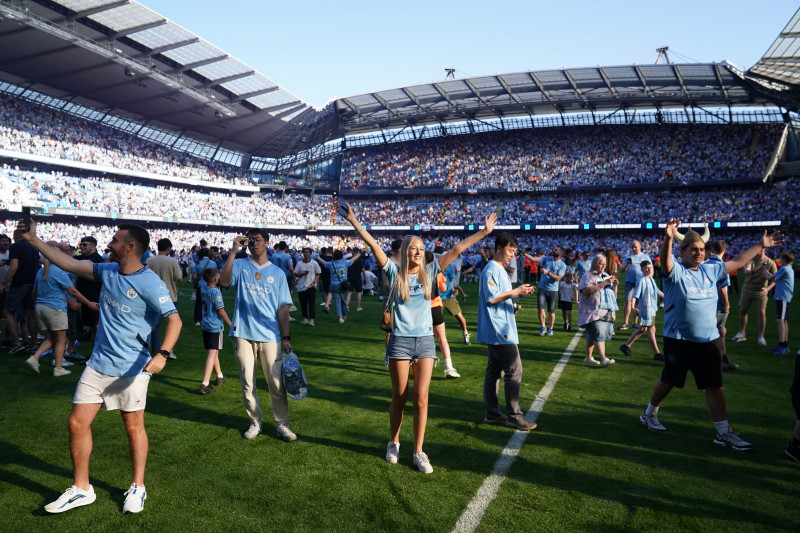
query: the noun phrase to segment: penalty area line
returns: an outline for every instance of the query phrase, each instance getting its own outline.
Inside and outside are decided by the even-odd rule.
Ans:
[[[507,475],[529,433],[530,432],[515,431],[497,460],[490,475],[486,478],[452,530],[453,533],[474,533],[487,509],[496,496],[502,483]],[[559,360],[525,416],[528,421],[535,422],[559,379],[567,363],[583,334],[579,331],[574,336],[562,356]]]

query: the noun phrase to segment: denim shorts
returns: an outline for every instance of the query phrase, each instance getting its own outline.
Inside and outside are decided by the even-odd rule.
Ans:
[[[585,324],[586,336],[587,341],[592,342],[604,342],[611,339],[613,330],[613,322],[598,320]]]
[[[385,362],[388,364],[389,359],[400,360],[407,360],[416,363],[419,359],[428,358],[432,358],[438,360],[436,353],[434,335],[419,337],[404,337],[391,335],[386,350]]]

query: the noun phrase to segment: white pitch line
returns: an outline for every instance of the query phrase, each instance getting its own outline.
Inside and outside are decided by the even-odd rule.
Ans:
[[[530,432],[515,431],[494,466],[490,475],[486,479],[459,519],[452,531],[454,533],[474,533],[481,521],[488,507],[496,496],[502,483],[507,475],[529,433]],[[583,334],[579,331],[575,335],[562,356],[556,365],[525,416],[528,421],[535,422],[559,379],[569,359]]]

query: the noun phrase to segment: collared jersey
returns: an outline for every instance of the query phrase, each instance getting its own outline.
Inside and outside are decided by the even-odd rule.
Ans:
[[[540,268],[544,268],[556,275],[561,276],[566,272],[566,264],[560,259],[556,261],[552,257],[546,256],[541,259]],[[539,285],[539,291],[558,291],[558,281],[557,281],[548,275],[542,275]]]
[[[663,278],[663,285],[665,302],[664,335],[666,337],[695,342],[708,342],[719,337],[716,321],[716,314],[718,295],[717,282],[725,276],[725,264],[714,261],[708,261],[699,265],[697,270],[688,269],[678,262],[674,262],[673,268],[669,275]]]
[[[643,277],[637,282],[632,296],[638,300],[639,315],[645,320],[649,320],[655,317],[658,309],[658,296],[659,290],[654,280],[651,275],[650,277]]]
[[[150,359],[148,348],[152,331],[162,317],[166,317],[177,312],[164,282],[146,266],[130,274],[119,274],[119,263],[94,263],[93,268],[95,280],[102,283],[100,298],[100,319],[93,352],[86,365],[101,373],[110,376],[126,377],[138,374]]]
[[[44,279],[44,268],[37,271],[35,280],[36,296],[36,304],[41,304],[58,311],[67,312],[66,289],[73,286],[73,283],[65,271],[51,263],[47,280]]]
[[[630,283],[631,285],[639,281],[643,276],[641,269],[641,263],[644,261],[652,262],[651,258],[646,253],[641,253],[637,254],[631,254],[625,257],[622,263],[623,265],[627,264],[629,258],[633,263],[626,269],[626,284]]]
[[[431,311],[431,300],[425,298],[423,285],[419,282],[416,274],[408,274],[409,292],[409,302],[402,301],[395,289],[394,304],[394,327],[391,334],[400,337],[421,337],[433,335]],[[383,270],[389,281],[389,287],[393,285],[398,269],[397,265],[389,259],[384,266]],[[434,261],[424,266],[430,283],[434,283],[440,270],[438,261]]]
[[[250,258],[234,260],[230,287],[236,287],[236,296],[230,336],[257,342],[280,342],[281,336],[277,314],[278,307],[291,305],[292,301],[286,277],[281,269],[269,261],[260,267]]]
[[[224,322],[217,310],[224,307],[221,291],[216,287],[211,287],[205,285],[200,288],[202,300],[202,320],[201,327],[203,331],[218,333],[224,331]]]
[[[519,344],[518,336],[515,319],[512,299],[508,298],[494,305],[488,304],[502,293],[512,289],[510,278],[502,265],[492,259],[483,269],[479,287],[478,314],[478,341],[489,345],[506,344]]]

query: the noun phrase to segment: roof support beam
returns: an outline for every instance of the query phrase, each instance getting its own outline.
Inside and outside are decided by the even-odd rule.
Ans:
[[[516,103],[521,104],[523,103],[522,99],[512,91],[511,87],[506,83],[502,76],[495,76],[495,78],[498,82],[503,87],[506,92]]]
[[[479,89],[468,79],[463,80],[470,90],[478,99],[483,105],[489,106],[490,104],[488,100],[482,96]]]
[[[645,77],[641,70],[641,69],[638,65],[633,67],[641,83],[645,93],[649,98],[653,99],[653,93],[647,82]]]
[[[550,103],[554,103],[553,99],[549,92],[545,88],[542,82],[538,79],[537,75],[533,72],[529,72],[528,74],[537,87],[541,93]]]
[[[167,19],[161,19],[156,21],[125,29],[115,33],[103,39],[98,39],[98,42],[108,41],[112,41],[138,32],[157,27],[161,26],[167,23]]]
[[[161,53],[167,51],[171,50],[192,44],[200,41],[199,37],[194,37],[187,39],[167,44],[149,50],[148,55],[153,56]]]
[[[456,108],[457,106],[450,98],[450,97],[441,87],[438,83],[434,83],[433,86],[436,90],[445,100],[451,108]]]
[[[714,70],[715,76],[719,85],[720,92],[721,92],[726,100],[728,100],[729,95],[724,83],[722,79],[722,75],[720,71],[720,66],[715,63]]]
[[[185,72],[192,69],[210,64],[230,58],[227,54],[218,56],[201,60],[183,65],[179,70],[181,72]]]
[[[389,115],[396,115],[396,113],[392,111],[392,110],[388,101],[383,98],[377,93],[371,93],[372,98],[373,97],[385,108]]]
[[[241,94],[231,99],[231,103],[235,103],[252,97],[261,95],[280,90],[278,86],[274,86],[272,87],[266,88]]]
[[[679,83],[682,93],[685,98],[689,98],[690,96],[689,92],[686,88],[685,82],[674,64],[670,65],[675,76]]]
[[[208,88],[221,85],[228,82],[247,77],[255,74],[256,72],[253,70],[227,76],[213,80],[207,82],[202,85],[203,88]]]
[[[608,91],[612,94],[615,99],[620,98],[616,90],[612,85],[609,79],[602,68],[597,68],[598,72],[600,76],[605,84]]]
[[[66,18],[65,20],[75,20],[88,17],[92,15],[106,11],[129,4],[131,2],[128,0],[119,0],[119,1],[108,4],[87,9],[82,11],[76,12],[72,15]]]

